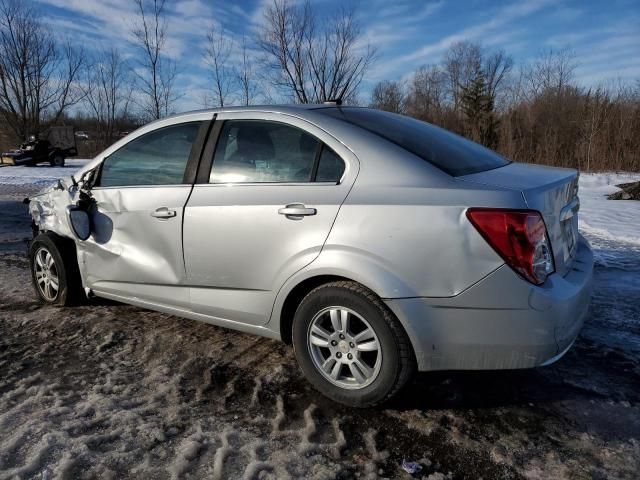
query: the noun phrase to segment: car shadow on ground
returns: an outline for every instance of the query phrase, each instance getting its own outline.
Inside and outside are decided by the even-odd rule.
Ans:
[[[507,407],[521,405],[550,403],[571,398],[581,394],[573,388],[564,387],[550,380],[536,369],[526,370],[477,371],[454,372],[450,371],[420,373],[397,400],[389,405],[400,410],[423,409],[430,410],[467,409]]]

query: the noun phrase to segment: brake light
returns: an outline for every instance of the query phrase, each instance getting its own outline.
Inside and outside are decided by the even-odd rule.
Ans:
[[[518,210],[487,208],[469,208],[466,213],[469,220],[490,245],[505,261],[508,265],[527,280],[536,285],[542,284],[555,269],[551,246],[544,221],[540,213],[533,210]]]

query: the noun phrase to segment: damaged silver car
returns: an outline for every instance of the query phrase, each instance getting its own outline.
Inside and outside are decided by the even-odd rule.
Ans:
[[[105,150],[73,177],[64,179],[30,200],[35,236],[29,247],[34,289],[43,302],[62,305],[97,296],[292,343],[302,371],[318,390],[334,400],[357,407],[382,403],[399,391],[415,371],[529,368],[553,363],[569,349],[581,328],[590,301],[593,257],[589,245],[578,232],[578,175],[572,170],[514,163],[472,142],[421,121],[377,110],[329,105],[230,108],[181,114],[146,125]]]

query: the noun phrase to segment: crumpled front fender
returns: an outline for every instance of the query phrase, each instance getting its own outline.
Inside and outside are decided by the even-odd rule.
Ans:
[[[77,192],[73,190],[70,191],[62,180],[61,185],[66,188],[61,189],[56,186],[50,187],[41,193],[30,198],[29,205],[29,212],[36,227],[40,231],[44,231],[53,232],[61,236],[74,239],[74,236],[69,224],[67,212],[67,207],[76,203]]]

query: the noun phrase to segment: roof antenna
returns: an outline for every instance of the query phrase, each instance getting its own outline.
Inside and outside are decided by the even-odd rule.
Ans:
[[[328,104],[332,105],[341,106],[342,104],[343,103],[341,98],[336,98],[338,99],[329,99],[324,101],[323,104]]]

